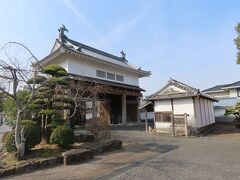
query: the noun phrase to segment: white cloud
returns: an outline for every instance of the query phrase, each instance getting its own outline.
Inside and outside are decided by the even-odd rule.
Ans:
[[[135,16],[131,18],[127,21],[123,22],[119,22],[113,27],[109,33],[105,38],[105,40],[109,43],[107,44],[112,44],[112,43],[120,40],[124,35],[130,31],[146,16],[149,11],[151,7],[151,4],[148,2],[147,2],[142,5],[140,10]]]
[[[63,2],[68,9],[74,14],[76,15],[76,16],[81,22],[82,23],[87,26],[88,29],[93,32],[96,37],[98,42],[99,41],[101,44],[101,45],[108,49],[109,49],[109,46],[108,45],[98,32],[97,30],[87,17],[82,14],[79,9],[77,9],[71,1],[72,0],[63,0]]]
[[[111,51],[111,45],[114,43],[119,41],[124,35],[130,31],[146,16],[150,9],[151,5],[149,2],[144,3],[140,8],[139,12],[133,17],[128,19],[128,21],[116,23],[114,27],[104,35],[100,35],[95,27],[85,15],[81,13],[81,11],[77,8],[74,5],[71,0],[61,0],[64,4],[78,19],[82,23],[93,33],[96,38],[96,41],[90,44],[98,45],[96,46],[101,46],[109,51]]]

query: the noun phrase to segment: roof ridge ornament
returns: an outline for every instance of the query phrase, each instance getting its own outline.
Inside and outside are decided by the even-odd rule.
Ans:
[[[123,50],[120,52],[122,56],[121,58],[125,61],[127,61],[126,58],[126,54]]]
[[[58,29],[59,33],[59,39],[62,47],[63,46],[64,46],[66,42],[66,40],[69,38],[64,34],[65,30],[67,33],[68,31],[64,25],[62,23],[62,26]]]

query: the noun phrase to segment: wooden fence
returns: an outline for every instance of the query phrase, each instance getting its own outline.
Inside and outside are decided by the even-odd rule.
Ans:
[[[155,122],[155,128],[158,132],[162,132],[170,134],[173,136],[181,136],[186,135],[184,136],[188,137],[188,125],[187,116],[189,116],[185,113],[186,114],[174,114],[171,112],[155,112],[155,119],[154,124]]]

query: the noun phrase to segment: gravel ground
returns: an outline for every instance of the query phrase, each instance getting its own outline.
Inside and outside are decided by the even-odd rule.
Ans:
[[[50,179],[126,179],[132,180],[137,179],[171,179],[175,180],[196,179],[214,179],[218,180],[225,179],[232,180],[240,179],[240,158],[239,154],[240,144],[240,136],[235,138],[220,136],[222,137],[215,136],[199,138],[170,137],[162,136],[156,134],[143,132],[144,127],[133,126],[122,128],[121,126],[117,126],[112,129],[113,138],[121,139],[124,140],[124,149],[113,153],[108,153],[101,156],[97,156],[94,160],[86,163],[69,166],[60,166],[48,169],[44,169],[30,173],[9,177],[8,179],[41,179],[44,177],[45,180]]]

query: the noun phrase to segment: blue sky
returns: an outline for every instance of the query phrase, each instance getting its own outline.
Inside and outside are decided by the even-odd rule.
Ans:
[[[119,56],[122,49],[126,52],[128,61],[133,64],[152,72],[151,77],[140,80],[140,86],[146,90],[146,95],[150,94],[162,87],[167,81],[171,77],[200,89],[204,89],[219,84],[230,83],[239,80],[240,65],[236,65],[236,49],[234,45],[233,40],[236,35],[234,29],[236,23],[240,21],[240,1],[236,0],[143,0],[123,0],[119,1],[113,0],[42,0],[35,1],[29,0],[2,0],[0,3],[0,17],[1,21],[0,40],[1,45],[9,40],[13,40],[21,42],[28,46],[35,54],[38,58],[42,58],[49,53],[58,34],[57,28],[63,23],[69,29],[68,37],[78,41]]]

